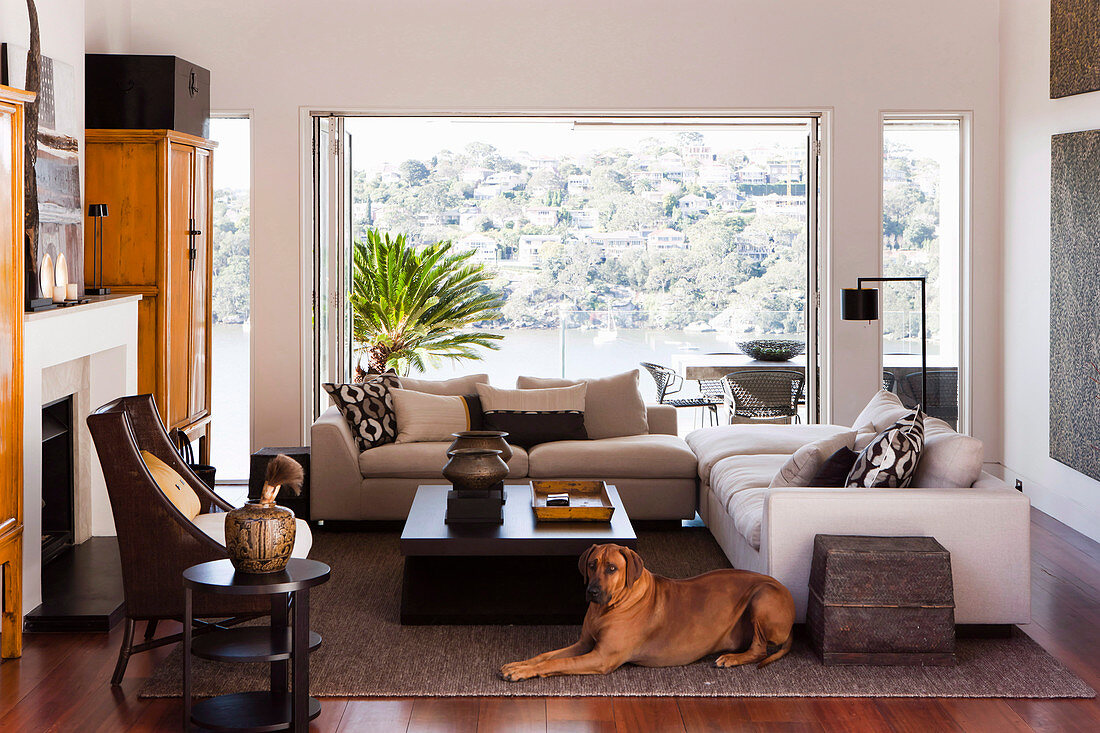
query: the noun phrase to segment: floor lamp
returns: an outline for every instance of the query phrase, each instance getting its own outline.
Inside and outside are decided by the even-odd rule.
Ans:
[[[863,288],[864,282],[919,282],[921,294],[921,370],[922,380],[921,405],[923,409],[927,409],[927,348],[926,325],[926,276],[915,276],[911,277],[861,277],[857,279],[857,288],[842,288],[841,316],[843,320],[856,321],[874,321],[879,319],[879,292],[877,288]]]

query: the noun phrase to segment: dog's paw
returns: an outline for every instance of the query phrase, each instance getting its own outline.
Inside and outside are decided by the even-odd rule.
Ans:
[[[516,682],[534,677],[535,675],[530,667],[521,662],[505,664],[500,671],[500,675],[503,680],[510,682]]]
[[[749,658],[743,654],[725,654],[718,657],[714,663],[715,667],[722,668],[728,668],[742,665],[754,660]]]

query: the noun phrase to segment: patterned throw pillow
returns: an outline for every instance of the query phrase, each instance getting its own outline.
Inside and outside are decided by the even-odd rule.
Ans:
[[[363,384],[339,384],[327,383],[323,386],[349,425],[361,451],[394,442],[397,434],[395,415],[389,389],[399,388],[396,374],[370,375]]]
[[[924,443],[924,415],[919,407],[907,414],[874,438],[860,454],[848,475],[845,487],[862,487],[905,488],[912,482]]]

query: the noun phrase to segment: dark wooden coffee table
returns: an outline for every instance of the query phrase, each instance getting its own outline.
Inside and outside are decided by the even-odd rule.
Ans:
[[[401,607],[402,624],[579,624],[585,614],[584,583],[577,566],[578,556],[592,544],[614,543],[635,549],[637,538],[615,486],[608,486],[608,494],[616,510],[610,523],[536,523],[531,506],[531,485],[506,485],[503,525],[447,525],[444,521],[448,485],[419,486],[401,536],[400,549],[405,558]]]

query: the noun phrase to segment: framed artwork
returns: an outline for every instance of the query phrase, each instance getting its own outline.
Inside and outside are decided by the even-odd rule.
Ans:
[[[1100,3],[1095,0],[1051,0],[1050,43],[1050,99],[1058,98],[1100,90]]]
[[[64,254],[67,282],[77,284],[82,295],[84,270],[83,215],[81,203],[78,133],[80,124],[76,106],[76,81],[74,67],[42,55],[40,71],[40,88],[36,102],[38,118],[36,161],[34,165],[38,212],[37,261],[34,271],[38,273],[47,256],[55,266]],[[0,83],[23,88],[26,82],[27,48],[5,43],[0,50],[3,59]],[[29,283],[47,279],[35,276]],[[39,298],[50,294],[38,293]]]
[[[1050,457],[1100,481],[1100,130],[1053,135],[1051,147],[1050,314],[1050,364],[1049,427]]]

